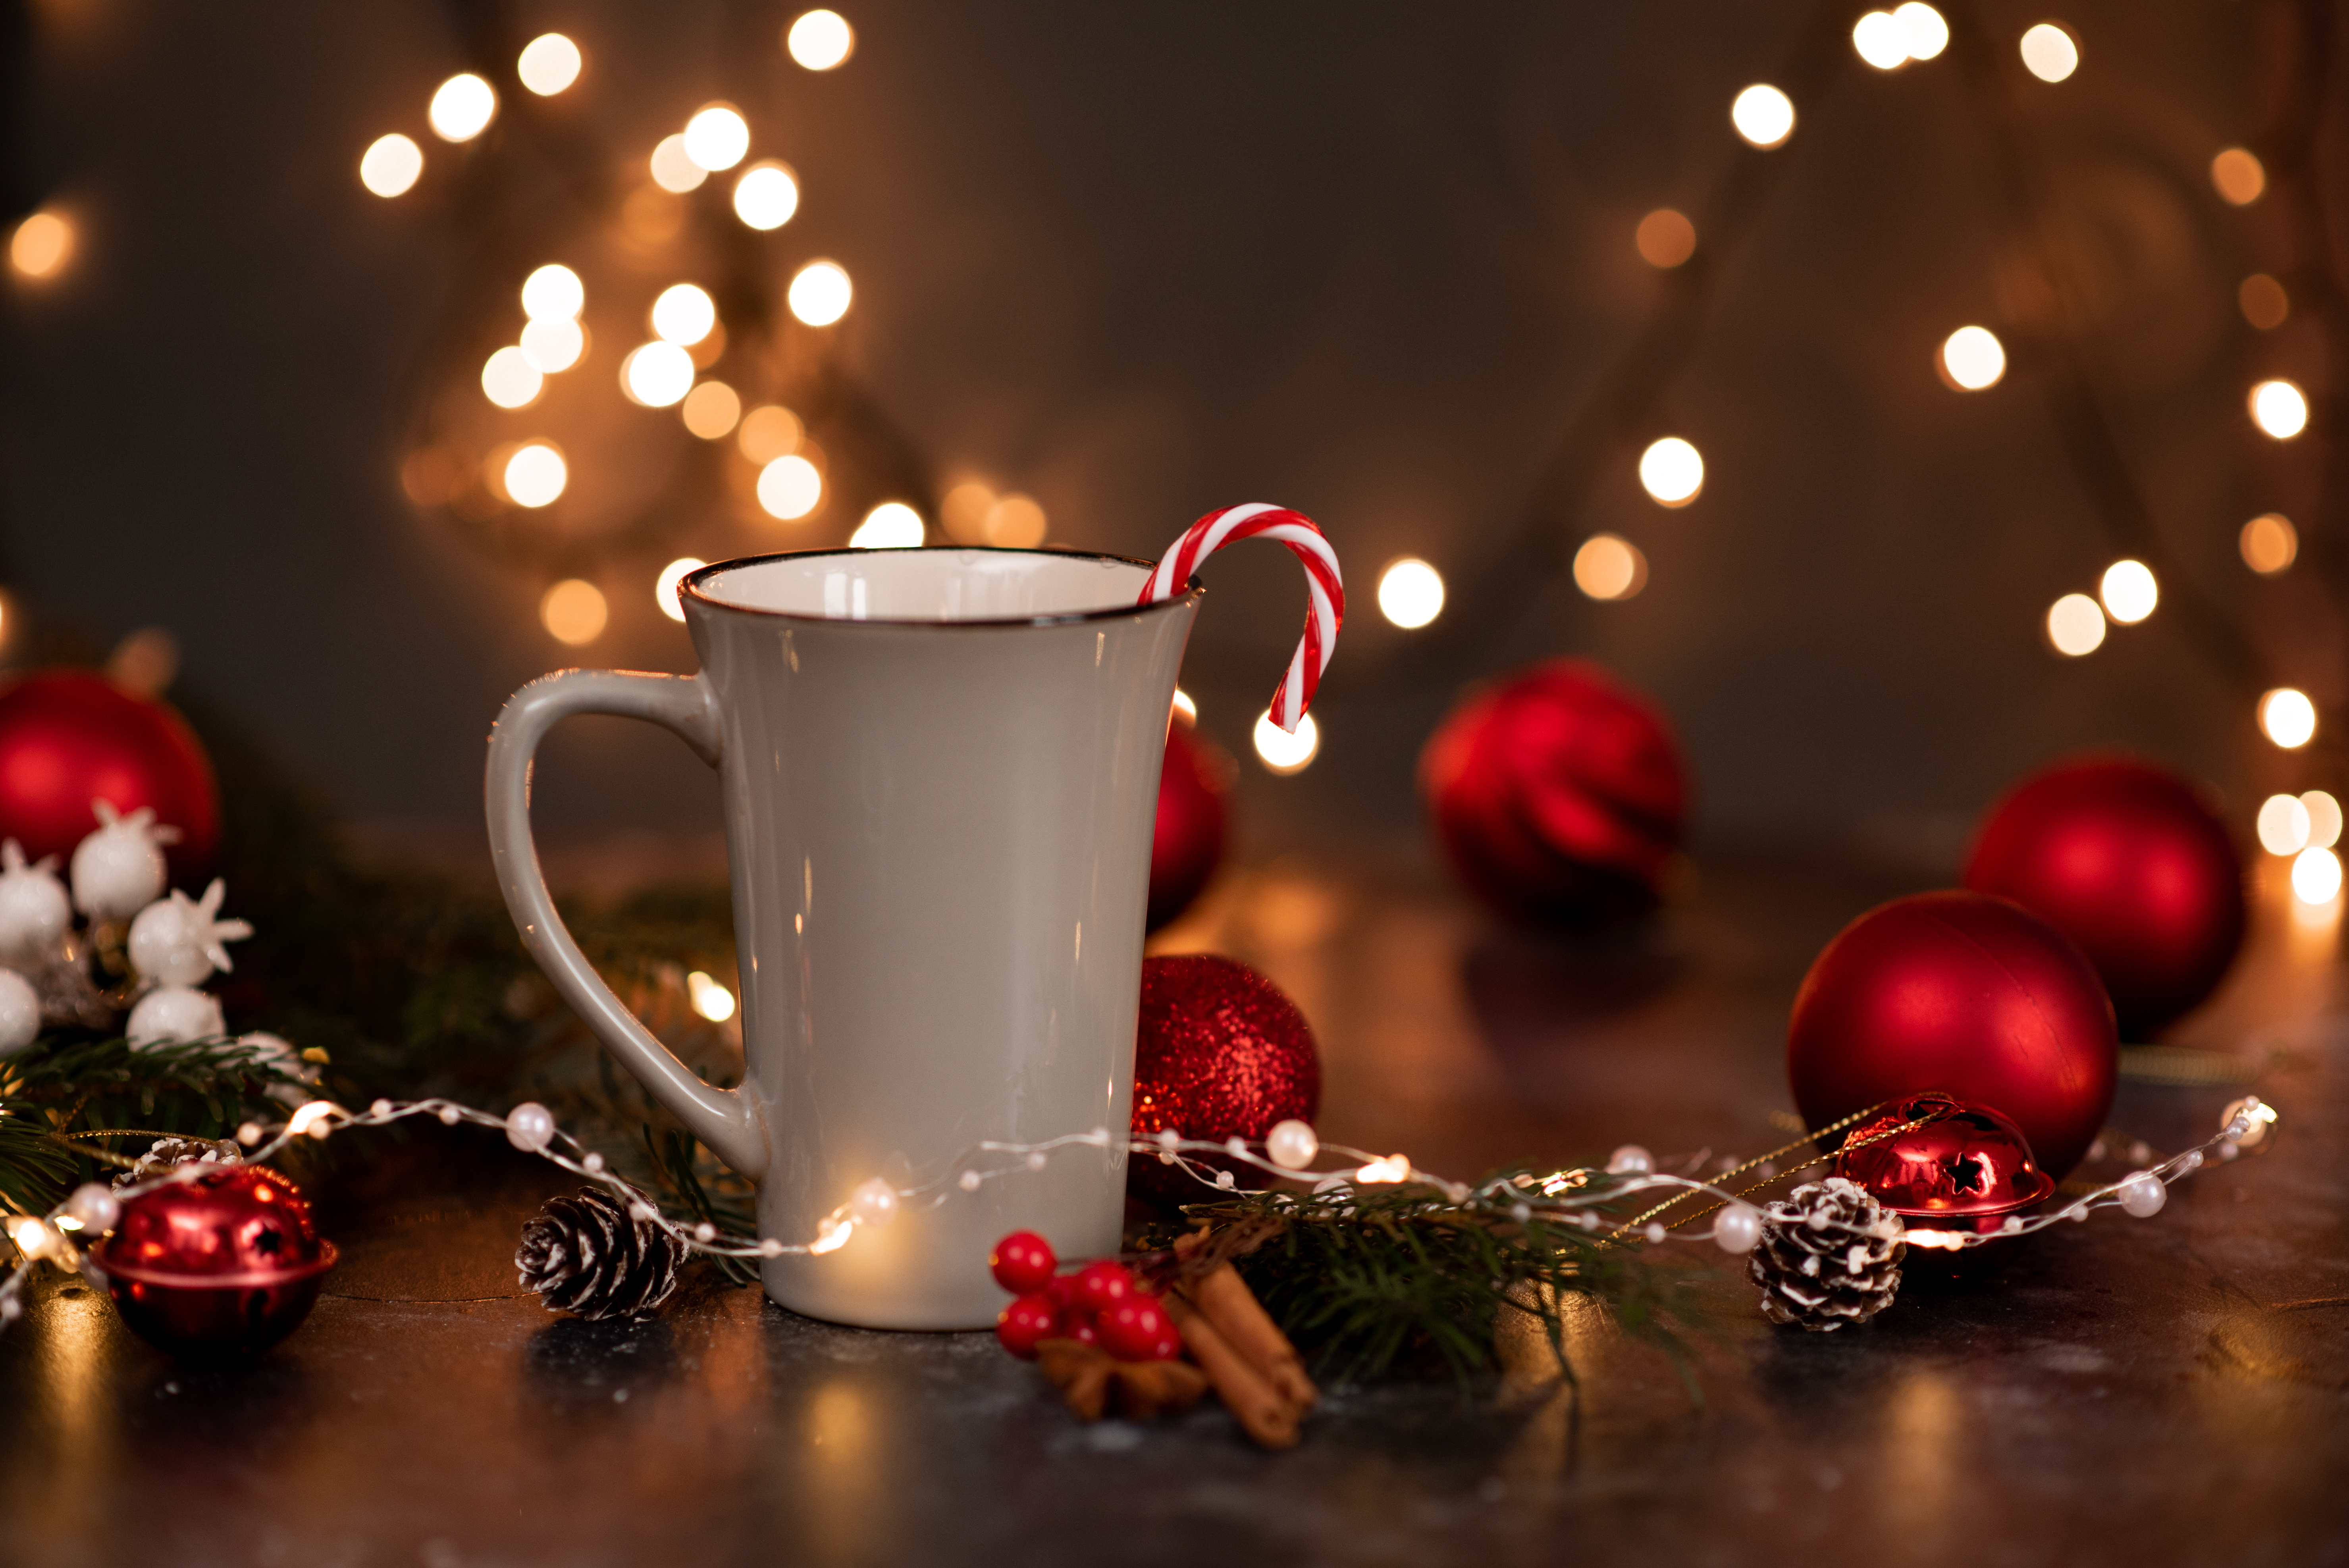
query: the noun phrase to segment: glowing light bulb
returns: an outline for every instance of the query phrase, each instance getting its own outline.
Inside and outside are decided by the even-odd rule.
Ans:
[[[2264,191],[2266,181],[2265,170],[2260,160],[2246,149],[2231,147],[2222,150],[2214,157],[2209,167],[2209,174],[2214,188],[2223,200],[2233,205],[2245,206],[2256,201]]]
[[[574,319],[582,313],[585,301],[584,284],[575,272],[561,263],[549,263],[533,270],[525,280],[521,292],[521,304],[529,319]]]
[[[521,347],[509,346],[497,349],[485,362],[481,377],[483,393],[493,405],[509,409],[523,407],[538,398],[543,384],[543,375],[539,365]]]
[[[435,134],[452,143],[461,143],[480,135],[492,120],[498,108],[495,90],[486,79],[470,72],[450,77],[435,92],[428,111],[428,119]]]
[[[733,196],[733,207],[741,222],[759,231],[772,231],[788,222],[795,213],[800,198],[799,188],[792,171],[780,161],[767,160],[752,166],[737,181]]]
[[[678,593],[679,586],[686,576],[708,563],[698,558],[688,556],[672,561],[661,570],[657,578],[655,589],[656,603],[664,615],[675,622],[682,623],[685,617]]]
[[[520,336],[520,347],[543,371],[552,375],[575,366],[587,348],[585,330],[576,320],[567,316],[542,316],[527,321]]]
[[[364,188],[379,198],[391,199],[404,194],[415,185],[423,171],[424,159],[420,147],[408,136],[393,133],[378,138],[367,147],[359,163],[359,178]]]
[[[1024,494],[1014,493],[996,499],[987,511],[982,524],[986,542],[1001,548],[1030,548],[1041,544],[1047,535],[1047,516],[1039,503]]]
[[[1765,84],[1755,84],[1742,90],[1733,102],[1731,116],[1733,127],[1741,137],[1756,149],[1768,150],[1781,145],[1790,137],[1796,119],[1793,103],[1782,90]]]
[[[2307,791],[2298,798],[2299,803],[2306,813],[2309,824],[2306,843],[2316,848],[2332,849],[2339,842],[2344,825],[2343,809],[2339,801],[2329,792],[2320,789]]]
[[[740,414],[740,397],[729,385],[719,380],[706,380],[694,387],[681,403],[681,417],[690,434],[706,440],[721,439],[735,429]]]
[[[2282,749],[2297,749],[2313,738],[2317,726],[2317,714],[2312,700],[2302,692],[2293,687],[2273,688],[2263,696],[2258,708],[2259,724],[2269,739]]]
[[[665,340],[655,340],[634,350],[622,364],[621,377],[624,391],[635,401],[646,407],[666,407],[683,400],[693,386],[696,370],[687,348]]]
[[[730,105],[716,102],[697,111],[688,122],[683,133],[683,150],[695,165],[708,172],[719,172],[736,166],[747,154],[750,141],[750,128],[741,114]]]
[[[602,634],[607,623],[608,612],[604,594],[592,583],[581,579],[567,579],[548,588],[541,602],[541,619],[548,633],[565,645],[580,645],[592,642]]]
[[[1651,443],[1644,451],[1639,463],[1639,477],[1643,487],[1656,502],[1669,508],[1682,507],[1695,500],[1702,489],[1705,469],[1700,453],[1691,442],[1677,437],[1665,437]]]
[[[848,1243],[854,1235],[854,1226],[848,1215],[836,1212],[819,1222],[817,1238],[807,1245],[810,1254],[827,1254]]]
[[[2308,402],[2300,387],[2289,380],[2275,377],[2257,384],[2250,393],[2249,405],[2253,420],[2266,435],[2280,440],[2293,438],[2306,428],[2309,417]]]
[[[1386,1157],[1372,1160],[1354,1171],[1353,1180],[1359,1184],[1378,1184],[1399,1183],[1410,1181],[1413,1175],[1413,1165],[1405,1155],[1398,1153]]]
[[[814,511],[822,499],[823,483],[820,472],[806,458],[795,454],[780,457],[763,466],[755,488],[759,503],[769,514],[784,521],[797,521]]]
[[[2051,607],[2045,618],[2046,637],[2056,651],[2069,657],[2082,657],[2096,650],[2106,638],[2106,622],[2102,609],[2095,599],[2077,593],[2062,595]]]
[[[922,518],[914,509],[901,502],[890,501],[874,507],[847,541],[852,549],[889,549],[919,547],[924,542],[925,527]]]
[[[1174,694],[1171,707],[1172,716],[1187,726],[1195,726],[1197,719],[1197,708],[1195,701],[1185,691],[1178,687]]]
[[[1909,57],[1905,29],[1890,12],[1872,10],[1860,17],[1852,30],[1852,41],[1856,51],[1865,63],[1879,70],[1889,71],[1906,63]]]
[[[545,507],[560,498],[567,485],[567,465],[560,450],[548,441],[531,441],[517,448],[506,460],[502,476],[507,496],[518,505],[533,510]]]
[[[76,234],[69,222],[53,211],[37,211],[25,218],[12,233],[9,247],[10,265],[18,274],[28,279],[46,279],[62,271],[71,257]]]
[[[2158,602],[2158,587],[2153,573],[2142,562],[2125,559],[2108,567],[2100,580],[2099,594],[2104,611],[2114,621],[2127,625],[2142,622],[2153,613]]]
[[[705,973],[695,970],[688,975],[687,983],[690,1003],[695,1012],[710,1022],[722,1023],[732,1017],[737,1010],[736,997],[730,989]]]
[[[2297,533],[2288,518],[2279,513],[2268,513],[2253,519],[2244,524],[2239,534],[2239,551],[2246,565],[2261,575],[2272,575],[2290,568],[2297,555]]]
[[[807,263],[797,272],[790,284],[787,295],[790,310],[798,320],[811,326],[826,326],[840,321],[850,309],[854,288],[844,269],[826,259]]]
[[[563,34],[550,32],[534,38],[522,50],[517,62],[517,74],[524,88],[540,97],[559,94],[577,81],[585,61],[576,43]]]
[[[2040,23],[2027,29],[2022,36],[2019,47],[2023,63],[2032,75],[2047,83],[2059,83],[2070,77],[2076,70],[2081,60],[2077,42],[2062,26],[2053,23]]]
[[[2264,799],[2255,819],[2255,832],[2265,851],[2277,856],[2292,856],[2310,845],[2313,834],[2312,815],[2302,799],[2279,793]]]
[[[2262,331],[2271,331],[2283,324],[2291,314],[2291,302],[2287,291],[2276,279],[2267,273],[2252,273],[2244,279],[2238,291],[2239,308],[2249,324]]]
[[[708,292],[692,284],[677,284],[660,293],[650,311],[650,325],[657,336],[676,345],[691,346],[707,337],[718,322],[714,303]]]
[[[1947,47],[1951,36],[1947,22],[1937,9],[1920,0],[1909,0],[1894,8],[1892,18],[1900,27],[1903,45],[1909,57],[1918,60],[1929,60],[1939,57]]]
[[[1661,270],[1682,266],[1693,253],[1698,240],[1692,222],[1675,209],[1657,209],[1642,218],[1635,232],[1635,247],[1643,260]]]
[[[820,9],[802,14],[788,27],[784,45],[792,58],[804,68],[819,72],[833,69],[848,60],[854,49],[854,33],[849,24],[836,11]]]
[[[1587,597],[1604,602],[1635,597],[1644,587],[1648,573],[1644,555],[1628,541],[1612,532],[1600,532],[1585,541],[1573,558],[1572,572],[1577,586]]]
[[[2313,847],[2300,852],[2293,861],[2291,879],[2295,897],[2302,903],[2316,905],[2329,903],[2341,892],[2344,877],[2342,862],[2333,850]]]
[[[1388,564],[1378,580],[1377,599],[1381,614],[1393,624],[1405,630],[1427,626],[1441,614],[1445,595],[1444,581],[1435,568],[1421,559],[1404,556]]]
[[[1302,717],[1294,733],[1284,731],[1273,721],[1268,708],[1257,719],[1252,737],[1254,748],[1263,765],[1276,775],[1290,775],[1302,770],[1313,761],[1319,747],[1318,725],[1309,714]]]
[[[754,408],[743,417],[736,438],[743,457],[762,467],[799,449],[803,435],[802,421],[790,409],[774,404]]]
[[[657,142],[649,160],[649,170],[655,183],[664,190],[676,194],[684,194],[696,189],[707,180],[709,171],[690,157],[682,134],[673,134]]]
[[[1951,334],[1938,351],[1939,366],[1946,381],[1955,388],[1971,391],[1985,390],[2002,379],[2007,364],[2003,347],[1994,334],[1981,326],[1966,325]]]

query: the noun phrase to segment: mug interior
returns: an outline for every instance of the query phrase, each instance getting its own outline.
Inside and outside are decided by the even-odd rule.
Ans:
[[[830,620],[924,622],[1028,621],[1133,613],[1152,565],[1112,556],[1064,552],[960,548],[812,551],[722,562],[697,570],[683,581],[685,594],[729,609]]]

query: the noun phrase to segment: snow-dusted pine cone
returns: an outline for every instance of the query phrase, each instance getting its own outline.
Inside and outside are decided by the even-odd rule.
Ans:
[[[1838,1176],[1807,1185],[1764,1207],[1761,1241],[1750,1255],[1749,1276],[1762,1289],[1762,1309],[1772,1321],[1825,1333],[1868,1320],[1896,1299],[1906,1243],[1902,1221],[1857,1185]]]
[[[673,1294],[686,1246],[650,1218],[632,1219],[628,1206],[605,1188],[584,1188],[575,1198],[553,1198],[523,1226],[515,1259],[523,1286],[541,1295],[549,1311],[567,1311],[592,1320],[650,1312]]]
[[[166,1137],[154,1142],[131,1169],[116,1173],[111,1184],[116,1190],[150,1180],[180,1164],[193,1161],[232,1165],[243,1163],[243,1150],[233,1140],[213,1141],[197,1138]]]

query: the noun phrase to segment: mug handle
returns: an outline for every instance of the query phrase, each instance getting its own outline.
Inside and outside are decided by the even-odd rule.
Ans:
[[[580,1019],[662,1106],[740,1174],[756,1181],[770,1155],[761,1120],[740,1091],[718,1089],[701,1079],[639,1022],[598,975],[563,923],[548,890],[532,834],[528,807],[536,747],[556,722],[574,714],[602,714],[648,720],[674,731],[709,765],[718,767],[724,748],[715,697],[703,677],[576,669],[548,675],[523,686],[508,699],[490,736],[485,785],[488,831],[499,883],[526,949]]]

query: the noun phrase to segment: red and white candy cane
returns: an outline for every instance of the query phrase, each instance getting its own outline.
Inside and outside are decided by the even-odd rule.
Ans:
[[[1144,604],[1164,600],[1185,591],[1197,564],[1227,543],[1260,536],[1284,543],[1305,569],[1309,603],[1303,635],[1270,707],[1270,716],[1282,730],[1293,733],[1304,717],[1332,655],[1344,613],[1344,596],[1338,558],[1316,523],[1299,512],[1263,503],[1249,503],[1211,512],[1192,524],[1158,563],[1137,602]]]

